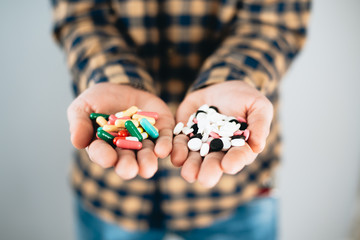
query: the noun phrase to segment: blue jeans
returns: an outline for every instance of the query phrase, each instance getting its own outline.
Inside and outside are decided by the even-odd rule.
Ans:
[[[194,229],[187,231],[170,232],[165,229],[151,229],[145,232],[140,231],[132,232],[126,230],[114,224],[109,223],[102,220],[92,213],[85,209],[79,200],[76,201],[77,212],[76,227],[78,240],[160,240],[167,236],[175,234],[181,238],[188,240],[273,240],[277,239],[277,200],[273,197],[261,197],[239,206],[233,214],[227,218],[216,221],[210,226],[203,228]],[[171,237],[166,237],[165,240],[171,240]]]

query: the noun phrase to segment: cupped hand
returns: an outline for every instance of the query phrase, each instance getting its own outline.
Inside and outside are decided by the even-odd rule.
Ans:
[[[71,141],[74,146],[79,149],[87,148],[86,149],[91,160],[96,163],[105,168],[114,167],[117,174],[124,179],[129,179],[133,178],[138,174],[146,179],[152,177],[157,170],[158,166],[158,158],[163,158],[169,155],[172,149],[172,130],[174,126],[174,118],[168,107],[161,99],[150,93],[125,85],[121,85],[110,83],[99,83],[89,88],[76,98],[68,108],[67,113],[70,127]],[[140,110],[157,112],[159,117],[155,125],[159,131],[159,137],[154,144],[150,139],[143,140],[143,146],[141,150],[136,151],[117,148],[113,149],[109,144],[102,140],[93,140],[94,130],[89,116],[92,112],[110,114],[125,110],[131,106],[137,106]]]
[[[176,166],[182,166],[181,173],[184,179],[189,182],[193,182],[197,180],[204,186],[209,188],[214,186],[220,179],[223,173],[232,174],[236,174],[247,165],[251,164],[259,153],[264,149],[273,116],[273,107],[270,101],[262,94],[257,89],[242,81],[231,81],[222,83],[215,84],[193,92],[188,95],[180,105],[176,114],[176,122],[182,122],[186,124],[190,115],[198,110],[198,108],[204,104],[212,105],[218,108],[221,113],[230,116],[247,118],[248,128],[250,131],[250,136],[245,146],[239,147],[232,147],[226,152],[211,152],[203,158],[199,152],[189,151],[187,145],[189,138],[183,134],[175,136],[173,143],[173,150],[171,154],[171,161]]]

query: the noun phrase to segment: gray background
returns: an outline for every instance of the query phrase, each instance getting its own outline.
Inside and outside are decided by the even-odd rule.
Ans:
[[[357,94],[360,88],[360,13],[360,0],[315,0],[311,20],[310,33],[306,47],[285,78],[282,85],[282,118],[285,142],[284,149],[285,157],[278,174],[280,203],[281,235],[283,240],[328,240],[349,239],[355,205],[355,198],[359,181],[360,96]],[[0,52],[1,88],[0,101],[1,111],[0,126],[2,126],[0,144],[0,239],[37,239],[73,239],[72,199],[69,184],[69,171],[71,160],[72,147],[70,143],[66,115],[66,109],[72,98],[69,75],[65,63],[64,55],[54,43],[50,34],[51,24],[50,2],[42,0],[21,1],[1,0],[0,5]]]

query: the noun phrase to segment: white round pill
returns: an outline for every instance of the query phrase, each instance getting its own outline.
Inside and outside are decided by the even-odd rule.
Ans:
[[[184,126],[185,125],[181,122],[179,122],[175,127],[173,131],[174,135],[178,135],[182,130]]]
[[[232,140],[231,141],[231,145],[234,147],[240,146],[244,146],[245,144],[245,140],[241,138],[237,138]]]
[[[202,142],[200,138],[193,138],[189,140],[187,146],[188,144],[188,148],[192,151],[199,151],[202,145]]]
[[[201,145],[200,154],[202,157],[203,157],[207,155],[209,153],[210,147],[208,143],[204,143]]]

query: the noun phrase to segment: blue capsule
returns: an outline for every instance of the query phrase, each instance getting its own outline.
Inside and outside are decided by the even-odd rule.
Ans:
[[[140,124],[143,128],[150,136],[151,138],[155,139],[159,137],[159,133],[158,132],[151,124],[146,118],[142,118],[140,121]]]

